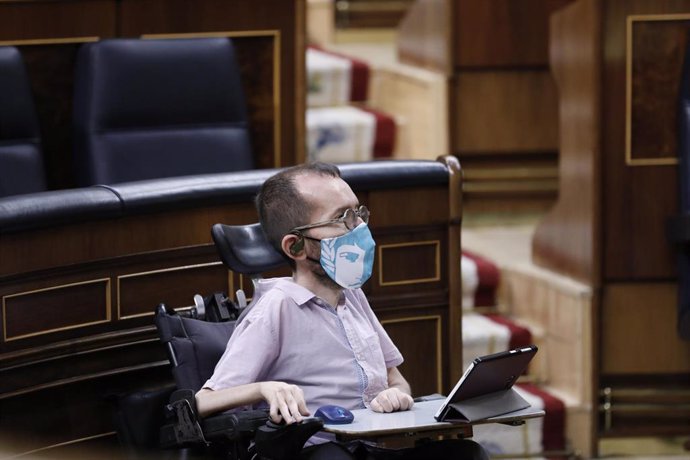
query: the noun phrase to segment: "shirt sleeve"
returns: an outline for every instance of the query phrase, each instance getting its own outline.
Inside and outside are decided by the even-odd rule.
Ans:
[[[378,336],[385,363],[387,368],[397,367],[404,362],[404,358],[387,333],[371,308],[369,303],[361,289],[354,290],[354,292],[357,299],[361,306],[363,311],[367,316],[372,327]]]
[[[214,390],[218,390],[244,384],[262,381],[267,369],[275,360],[279,353],[278,327],[271,313],[271,295],[262,298],[236,328],[227,344],[225,351],[215,368],[213,375],[206,382],[202,387]]]

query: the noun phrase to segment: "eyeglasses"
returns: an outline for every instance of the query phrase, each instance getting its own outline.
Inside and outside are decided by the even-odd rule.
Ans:
[[[297,227],[295,227],[291,232],[296,232],[309,229],[311,228],[333,224],[341,223],[345,225],[347,229],[351,230],[358,226],[358,218],[362,219],[363,223],[368,223],[370,214],[370,212],[366,206],[362,205],[355,209],[346,209],[342,216],[334,219]]]

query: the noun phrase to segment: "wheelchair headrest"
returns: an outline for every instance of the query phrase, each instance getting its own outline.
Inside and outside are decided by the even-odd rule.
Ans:
[[[247,225],[231,226],[218,223],[212,226],[212,236],[223,263],[232,271],[247,275],[258,274],[285,265],[286,261],[281,254],[276,251],[268,241],[259,223]]]

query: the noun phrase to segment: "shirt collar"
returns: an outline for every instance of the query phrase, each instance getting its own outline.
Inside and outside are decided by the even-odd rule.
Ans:
[[[277,278],[274,288],[281,290],[286,296],[290,298],[298,305],[303,305],[312,300],[318,298],[315,294],[308,289],[296,283],[290,277],[286,277],[282,278]],[[336,307],[345,305],[346,301],[344,291],[343,292]]]

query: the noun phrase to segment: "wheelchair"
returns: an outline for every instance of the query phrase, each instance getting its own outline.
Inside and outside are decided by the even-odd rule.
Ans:
[[[244,294],[239,291],[237,303],[219,294],[212,294],[205,299],[195,295],[195,305],[188,312],[180,313],[161,304],[156,308],[154,320],[161,341],[166,348],[175,384],[164,388],[121,396],[116,402],[115,422],[121,442],[127,446],[151,451],[159,448],[174,449],[184,458],[197,456],[227,458],[234,460],[257,459],[282,460],[297,457],[307,439],[323,427],[321,419],[309,418],[298,424],[278,425],[269,420],[267,410],[234,410],[203,418],[198,417],[195,394],[212,374],[236,325],[251,307],[246,305]],[[224,265],[231,270],[249,276],[255,284],[264,272],[285,265],[284,259],[267,241],[259,223],[250,225],[234,226],[215,224],[212,229],[212,236]]]

